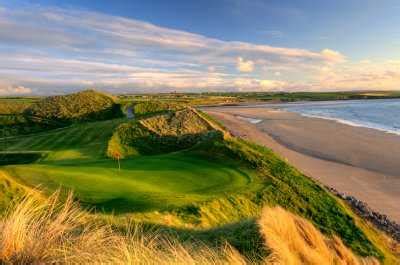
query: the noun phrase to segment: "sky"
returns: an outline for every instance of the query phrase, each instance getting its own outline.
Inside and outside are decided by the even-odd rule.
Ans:
[[[400,1],[396,0],[279,0],[180,0],[114,1],[70,0],[6,1],[0,0],[0,96],[13,95],[47,95],[65,93],[91,88],[117,93],[193,92],[222,91],[303,91],[400,90]]]

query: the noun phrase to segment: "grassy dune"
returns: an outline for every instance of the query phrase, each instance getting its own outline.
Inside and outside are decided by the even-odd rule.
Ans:
[[[23,112],[25,117],[30,120],[36,122],[48,124],[50,126],[62,126],[76,122],[89,121],[104,120],[119,117],[121,117],[122,113],[120,107],[112,96],[91,90],[87,90],[76,93],[60,96],[55,96],[47,97],[32,104]]]
[[[33,196],[27,197],[8,210],[5,216],[0,219],[0,263],[9,264],[244,264],[248,264],[256,261],[247,259],[227,244],[221,248],[212,248],[208,247],[200,241],[193,243],[182,243],[172,237],[165,237],[157,231],[147,232],[139,228],[126,224],[130,229],[124,233],[120,233],[109,226],[98,222],[87,217],[72,200],[71,195],[62,205],[57,202],[57,195],[53,195],[49,200],[39,200]],[[347,264],[351,265],[366,264],[379,264],[375,258],[359,258],[343,245],[340,239],[335,237],[331,238],[325,237],[309,222],[285,211],[280,208],[265,208],[259,222],[261,233],[265,239],[265,247],[273,251],[263,260],[257,263],[294,265],[301,264],[317,265],[324,264]]]

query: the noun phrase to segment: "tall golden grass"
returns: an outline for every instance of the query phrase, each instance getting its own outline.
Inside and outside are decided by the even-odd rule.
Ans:
[[[262,215],[259,221],[260,230],[264,237],[266,245],[271,252],[266,261],[267,264],[295,265],[302,264],[313,265],[330,264],[356,265],[363,264],[379,264],[378,260],[371,258],[358,258],[346,247],[338,237],[328,238],[324,237],[309,221],[284,210],[279,207],[274,208],[264,208]]]
[[[10,208],[0,220],[0,264],[156,264],[160,265],[169,264],[251,264],[237,251],[228,245],[221,249],[212,249],[201,243],[185,245],[173,239],[164,237],[159,233],[144,232],[137,226],[127,224],[127,231],[122,234],[113,230],[109,225],[98,222],[82,211],[69,195],[63,203],[59,204],[59,192],[46,199],[35,196],[27,196]],[[378,264],[375,260],[358,259],[350,250],[345,247],[339,238],[327,239],[311,224],[306,220],[287,212],[280,208],[265,208],[259,221],[260,229],[265,238],[266,246],[271,252],[263,264]]]
[[[192,246],[183,245],[173,240],[161,237],[156,233],[144,233],[136,226],[128,226],[126,233],[122,235],[112,230],[110,226],[95,221],[82,211],[69,195],[63,204],[58,203],[59,194],[57,193],[46,200],[38,199],[34,196],[27,196],[13,207],[8,210],[0,222],[0,263],[11,264],[242,264],[246,263],[239,253],[229,246],[219,251],[212,250],[204,245]]]

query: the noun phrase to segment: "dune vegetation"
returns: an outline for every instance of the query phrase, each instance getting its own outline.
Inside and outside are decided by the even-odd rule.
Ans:
[[[160,100],[146,100],[144,101],[139,101],[132,104],[128,104],[128,107],[132,107],[133,111],[134,112],[136,116],[147,116],[155,114],[163,113],[173,111],[184,109],[186,105],[183,103],[178,102],[174,101]]]
[[[370,264],[366,261],[394,264],[396,257],[388,239],[369,224],[361,222],[347,206],[323,188],[278,157],[268,149],[234,137],[210,117],[190,107],[175,109],[169,107],[156,111],[150,109],[135,114],[135,119],[120,117],[119,108],[115,116],[90,116],[68,115],[81,118],[68,119],[69,125],[25,135],[1,138],[3,162],[0,168],[0,210],[11,204],[0,224],[1,233],[9,239],[0,243],[0,259],[5,261],[31,259],[38,262],[48,259],[68,263],[91,260],[95,263],[136,263],[139,254],[143,261],[153,256],[161,257],[154,262],[165,264],[212,264],[269,262],[275,264],[315,264],[324,259],[333,264]],[[65,203],[65,208],[59,206],[52,194],[60,189],[58,199]],[[131,224],[142,227],[140,234],[131,235]],[[9,243],[13,236],[26,240],[17,246]],[[36,194],[15,203],[10,202],[32,192]],[[60,231],[49,224],[60,222],[63,227]],[[38,232],[14,231],[13,226]],[[49,243],[37,242],[39,238],[49,238]],[[13,223],[17,214],[23,224]],[[290,229],[287,235],[278,229]],[[317,253],[312,257],[307,255],[311,250]],[[50,236],[51,228],[59,235]],[[90,240],[99,240],[89,247]],[[289,241],[290,234],[295,242]],[[66,195],[73,190],[73,196]],[[62,117],[66,113],[54,115]],[[287,223],[285,227],[278,226]]]
[[[73,200],[71,195],[64,199],[62,205],[58,200],[60,194],[56,193],[46,199],[31,194],[14,203],[0,220],[0,262],[7,264],[248,264],[255,261],[250,260],[243,256],[231,246],[227,244],[220,248],[211,248],[199,241],[189,244],[182,243],[172,237],[163,236],[158,230],[147,231],[139,226],[132,224],[126,224],[127,229],[123,234],[109,225],[91,219]],[[260,233],[264,236],[264,247],[271,250],[270,254],[257,262],[267,264],[308,264],[312,265],[327,264],[380,264],[375,258],[361,258],[353,254],[337,237],[329,238],[321,234],[311,223],[280,208],[270,208],[266,207],[258,222]]]
[[[65,124],[70,124],[74,122],[90,121],[112,119],[110,118],[120,117],[122,114],[120,107],[115,101],[115,99],[111,96],[91,90],[87,90],[77,93],[68,95],[47,97],[34,103],[24,110],[24,116],[29,120],[41,123],[45,123],[49,125],[57,125],[61,126]]]
[[[22,114],[25,109],[26,109],[38,99],[35,98],[0,98],[0,115]]]
[[[222,134],[216,130],[195,111],[191,109],[187,109],[169,113],[165,113],[122,124],[116,129],[114,134],[110,140],[107,152],[111,158],[117,154],[123,157],[134,155],[158,154],[172,152],[189,148],[203,141],[209,141],[214,138],[221,138]]]

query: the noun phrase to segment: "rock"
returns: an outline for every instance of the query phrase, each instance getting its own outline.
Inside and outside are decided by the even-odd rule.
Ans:
[[[385,232],[394,239],[400,243],[400,225],[395,222],[390,220],[387,215],[378,213],[369,207],[365,202],[361,201],[350,195],[346,195],[345,193],[340,192],[333,188],[325,186],[331,193],[347,202],[357,214],[362,217],[369,221],[373,224],[379,229]]]

